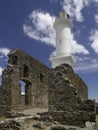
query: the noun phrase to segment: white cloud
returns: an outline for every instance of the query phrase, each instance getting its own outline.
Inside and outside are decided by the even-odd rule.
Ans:
[[[4,69],[0,67],[0,77],[2,74],[2,70]]]
[[[88,56],[86,57],[82,55],[81,57],[75,55],[74,58],[75,56],[76,61],[80,63],[80,62],[89,61],[93,61],[91,60],[92,58]]]
[[[52,19],[52,17],[49,13],[41,11],[34,11],[30,14],[32,15],[29,15],[29,19],[32,23],[32,25],[28,25],[24,24],[23,27],[24,33],[29,37],[42,42],[46,44],[47,45],[52,45],[54,47],[56,46],[55,39],[55,32],[53,28],[53,20],[55,19],[55,15]],[[76,40],[74,39],[74,35],[72,35],[72,53],[74,54],[76,53],[89,54],[88,50],[82,45],[78,44]],[[55,51],[51,53],[51,56],[54,56],[56,52]]]
[[[90,38],[89,38],[91,42],[91,46],[97,54],[98,52],[98,30],[95,30],[91,32],[91,34]]]
[[[98,13],[96,16],[95,14],[95,18],[97,25],[98,23]]]
[[[93,0],[96,2],[98,2],[98,0]]]
[[[51,58],[56,56],[56,50],[55,49],[52,53],[51,51],[50,58]]]
[[[3,54],[3,56],[7,56],[7,54],[11,51],[7,48],[1,47],[0,49],[0,53],[1,57],[0,55],[1,58]]]
[[[80,53],[85,54],[89,54],[89,51],[82,45],[78,43],[77,42],[74,38],[74,37],[73,33],[71,36],[72,38],[72,42],[71,43],[72,47],[71,51],[73,54]]]
[[[97,60],[95,59],[93,59],[89,61],[92,63],[95,64],[97,63]]]
[[[84,64],[78,66],[78,68],[77,66],[75,70],[78,71],[82,72],[83,73],[88,73],[96,71],[98,71],[98,63],[94,64],[86,64],[88,65]]]
[[[86,73],[90,73],[96,71],[98,71],[98,60],[97,59],[93,59],[90,57],[84,58],[86,57],[82,58],[81,57],[81,61],[80,58],[77,58],[77,67],[76,65],[75,69],[77,72]]]
[[[83,8],[89,5],[91,0],[63,0],[62,7],[64,10],[68,12],[70,16],[75,16],[76,20],[80,22],[82,22],[84,19],[82,13]]]
[[[49,13],[42,11],[36,10],[38,11],[34,11],[30,14],[32,15],[29,15],[29,19],[32,23],[31,27],[30,25],[23,24],[25,25],[23,25],[24,33],[31,38],[36,39],[34,40],[38,40],[48,45],[50,45],[55,46],[55,42],[54,38],[55,36],[55,32],[53,28],[53,22],[55,18],[54,16],[52,17]]]

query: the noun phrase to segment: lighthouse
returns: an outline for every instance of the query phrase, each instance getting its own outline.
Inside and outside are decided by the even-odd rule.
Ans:
[[[60,65],[65,63],[71,65],[73,67],[75,63],[73,56],[71,54],[71,30],[73,26],[69,15],[65,12],[60,12],[59,16],[55,21],[53,25],[54,28],[56,32],[56,55],[55,57],[51,57],[50,60],[52,64],[52,68],[54,68]]]

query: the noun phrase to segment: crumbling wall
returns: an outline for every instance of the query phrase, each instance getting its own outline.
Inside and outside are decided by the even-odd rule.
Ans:
[[[10,105],[11,102],[10,101],[9,91],[4,89],[1,87],[0,88],[0,116],[5,115],[5,112],[10,110],[11,103]]]
[[[49,68],[48,68],[37,60],[33,58],[27,54],[23,51],[19,49],[15,49],[11,51],[8,56],[9,58],[7,68],[3,71],[2,78],[2,89],[3,89],[0,93],[0,99],[1,97],[7,99],[9,103],[5,103],[7,108],[8,105],[13,110],[21,109],[25,108],[26,105],[27,109],[29,107],[33,107],[31,106],[38,107],[47,107],[48,103],[48,74]],[[21,101],[21,86],[20,82],[22,81],[25,82],[25,101],[23,104]],[[2,91],[6,91],[4,92],[9,94],[7,94],[7,97],[5,93],[5,97],[4,96]],[[0,102],[1,106],[2,106],[2,101],[1,104]],[[22,105],[25,104],[25,106]],[[3,98],[2,100],[4,101]]]
[[[0,113],[1,115],[5,115],[7,111],[14,110],[25,109],[33,107],[48,107],[48,117],[55,121],[57,121],[63,124],[80,126],[84,126],[86,121],[87,122],[95,122],[95,118],[96,114],[95,109],[95,102],[90,100],[88,100],[88,89],[86,85],[80,77],[73,71],[72,67],[67,64],[64,64],[53,69],[50,69],[44,65],[21,50],[19,49],[14,49],[16,50],[12,50],[9,54],[9,58],[7,68],[3,71],[2,78],[2,86],[0,89]],[[21,94],[21,81],[25,81],[25,94],[23,97]],[[45,118],[46,120],[46,116],[45,114]]]
[[[96,113],[98,116],[98,101],[96,104]]]
[[[64,64],[52,70],[51,71],[49,75],[49,113],[53,119],[54,120],[60,122],[61,124],[65,124],[79,126],[84,126],[85,124],[85,122],[95,122],[96,117],[95,108],[95,101],[89,100],[88,100],[87,96],[88,98],[87,92],[88,94],[87,87],[83,81],[81,80],[77,74],[75,74],[71,67],[72,66],[66,65],[68,64]],[[80,85],[81,89],[79,89],[79,87]],[[82,89],[83,86],[83,91]],[[84,90],[84,94],[83,92]]]
[[[71,66],[67,65],[68,64],[64,64],[60,66],[55,68],[56,69],[52,69],[49,75],[49,109],[58,110],[65,110],[63,111],[67,110],[72,111],[79,109],[79,104],[80,100],[86,100],[88,97],[88,90],[86,84],[82,81],[84,80],[81,80],[77,74],[75,74]]]
[[[73,68],[67,64],[63,65],[62,65],[59,67],[60,66],[56,67],[57,68],[52,71],[58,71],[68,78],[69,82],[70,80],[71,86],[72,84],[74,88],[75,86],[77,93],[77,94],[80,98],[84,100],[84,99],[88,99],[88,88],[84,81],[80,78],[78,74],[74,72]]]

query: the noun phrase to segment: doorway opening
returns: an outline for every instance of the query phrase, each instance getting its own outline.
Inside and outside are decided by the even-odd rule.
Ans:
[[[20,80],[20,90],[21,100],[21,104],[24,105],[25,105],[25,91],[26,83],[22,80]]]
[[[21,81],[20,79],[20,83],[21,89],[20,87],[21,92],[20,96],[21,94],[21,104],[25,106],[26,104],[26,106],[30,106],[31,105],[31,101],[32,97],[30,96],[32,96],[31,87],[31,83],[30,82],[25,80],[26,79],[22,79]]]
[[[2,85],[2,78],[0,76],[0,88]]]

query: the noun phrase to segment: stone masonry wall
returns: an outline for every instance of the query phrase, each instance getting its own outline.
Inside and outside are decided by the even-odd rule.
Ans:
[[[84,82],[80,79],[78,75],[74,73],[73,69],[71,68],[72,67],[66,64],[64,64],[54,69],[52,69],[49,75],[49,109],[58,110],[56,111],[61,110],[67,111],[65,110],[73,111],[79,109],[79,104],[80,100],[86,100],[88,96],[88,92],[87,87]]]
[[[88,88],[84,81],[80,78],[78,74],[75,73],[72,67],[67,64],[65,65],[63,65],[59,67],[56,67],[56,70],[61,72],[61,74],[62,72],[64,76],[65,75],[73,86],[75,87],[77,91],[77,95],[82,99],[88,99]]]
[[[95,102],[91,100],[88,100],[88,89],[86,85],[82,79],[73,71],[72,67],[67,64],[63,64],[53,69],[50,69],[38,61],[27,54],[23,51],[19,49],[14,49],[8,54],[9,58],[7,68],[3,71],[2,78],[2,86],[0,89],[0,115],[6,115],[7,111],[15,110],[26,109],[34,107],[48,107],[48,111],[46,115],[43,114],[45,118],[42,118],[46,120],[46,117],[50,118],[55,121],[59,122],[62,124],[72,125],[84,127],[85,123],[88,122],[95,122],[95,118],[96,114],[95,109]],[[25,83],[25,94],[23,97],[21,94],[21,89],[22,85],[21,82]]]
[[[0,101],[0,105],[3,106],[3,103],[2,103],[5,100],[5,101],[6,109],[9,105],[12,110],[22,109],[26,107],[33,107],[31,106],[38,107],[47,107],[48,105],[48,74],[49,68],[48,68],[37,60],[33,58],[27,54],[23,51],[19,49],[15,49],[11,51],[8,56],[9,56],[8,64],[6,69],[3,71],[2,78],[2,89],[0,93],[0,100],[2,96],[2,101],[1,103]],[[21,86],[20,82],[22,81],[25,82],[25,103],[22,103],[21,100]],[[5,98],[3,94],[2,90],[3,91],[5,91],[5,93],[8,93],[7,95],[5,94]],[[6,100],[8,98],[8,102],[6,102]],[[22,105],[25,104],[25,106]],[[4,98],[6,99],[4,99],[3,101],[3,99]],[[1,111],[1,108],[0,109]]]
[[[8,90],[4,90],[1,86],[0,89],[0,116],[5,115],[5,111],[9,111],[10,109],[10,104],[9,91]]]
[[[62,123],[60,124],[65,124],[79,126],[84,127],[86,121],[87,122],[95,122],[96,117],[95,106],[95,101],[89,100],[87,99],[88,95],[87,96],[88,90],[87,92],[87,87],[83,81],[81,80],[77,74],[75,74],[71,67],[72,66],[66,65],[68,64],[64,64],[60,66],[55,68],[56,69],[52,69],[49,75],[49,115],[51,115],[51,118],[56,121]],[[78,88],[81,87],[81,89]],[[83,91],[82,89],[83,86]]]
[[[96,104],[96,113],[98,116],[98,101]]]

